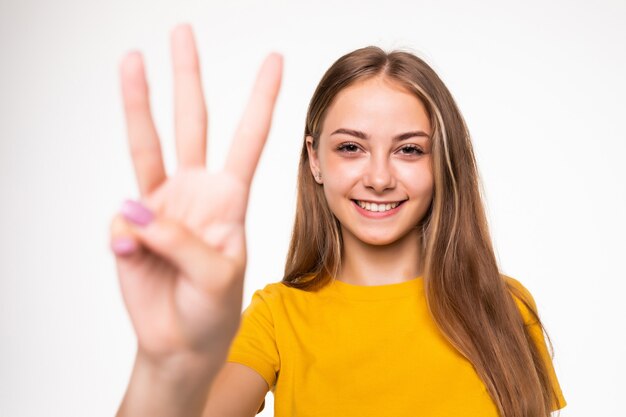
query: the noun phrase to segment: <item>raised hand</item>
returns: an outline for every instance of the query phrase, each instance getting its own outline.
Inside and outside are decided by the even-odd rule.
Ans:
[[[260,68],[251,96],[232,142],[225,165],[220,172],[210,173],[205,166],[208,117],[202,91],[198,58],[191,27],[182,24],[172,31],[171,38],[175,93],[175,135],[178,165],[175,173],[167,178],[163,163],[159,139],[152,119],[142,58],[139,53],[128,53],[120,65],[121,84],[130,150],[141,197],[141,204],[128,200],[111,222],[111,247],[115,255],[122,294],[138,339],[138,352],[153,361],[165,361],[177,357],[212,356],[223,360],[239,325],[246,260],[245,219],[250,185],[270,128],[272,115],[282,76],[282,56],[275,53],[268,55]]]

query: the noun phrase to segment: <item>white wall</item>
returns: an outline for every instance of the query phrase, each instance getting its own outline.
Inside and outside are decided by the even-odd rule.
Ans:
[[[197,37],[210,115],[210,162],[220,165],[262,58],[273,49],[285,55],[284,79],[271,134],[256,174],[248,214],[249,261],[244,300],[246,306],[254,290],[280,279],[295,207],[295,177],[306,106],[322,73],[340,55],[367,44],[411,49],[433,65],[455,96],[472,132],[484,184],[494,239],[503,271],[519,279],[533,293],[556,348],[555,366],[568,404],[562,416],[618,416],[625,385],[624,280],[626,189],[625,151],[626,1],[532,1],[520,2],[440,0],[436,1],[190,1],[0,0],[0,188],[2,195],[0,222],[0,416],[112,416],[124,393],[134,354],[134,336],[119,291],[108,239],[108,222],[124,198],[138,195],[127,149],[117,70],[120,58],[129,49],[139,48],[145,55],[156,124],[161,133],[169,169],[173,169],[174,155],[169,31],[177,22],[192,22]],[[273,399],[268,395],[265,416],[272,415]]]

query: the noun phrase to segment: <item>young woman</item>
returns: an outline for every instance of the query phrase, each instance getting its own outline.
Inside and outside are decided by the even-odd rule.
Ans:
[[[129,54],[122,64],[121,73],[130,147],[141,194],[141,203],[127,200],[113,220],[111,232],[122,292],[138,339],[135,367],[118,415],[252,416],[262,409],[269,389],[275,396],[275,416],[547,416],[566,405],[555,374],[533,298],[518,280],[500,274],[495,260],[479,190],[477,170],[467,127],[449,91],[430,67],[412,54],[369,47],[350,52],[334,63],[320,81],[308,108],[299,169],[297,214],[283,279],[255,292],[248,308],[240,316],[246,259],[245,216],[250,183],[268,132],[282,73],[282,57],[272,53],[263,64],[222,172],[211,174],[205,170],[207,118],[201,90],[197,56],[190,27],[184,25],[173,30],[172,41],[175,80],[176,138],[179,169],[167,179],[149,106],[143,66],[139,54]]]

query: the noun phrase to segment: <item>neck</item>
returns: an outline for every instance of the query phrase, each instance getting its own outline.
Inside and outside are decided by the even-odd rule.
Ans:
[[[417,230],[409,233],[402,238],[388,245],[371,245],[362,241],[346,230],[342,229],[343,239],[342,267],[336,279],[340,281],[356,285],[383,285],[404,282],[418,277],[421,273],[421,249],[420,240]]]

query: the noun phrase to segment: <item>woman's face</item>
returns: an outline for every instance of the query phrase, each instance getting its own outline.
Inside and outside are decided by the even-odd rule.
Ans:
[[[400,85],[382,77],[376,77],[359,82],[344,89],[337,95],[327,111],[317,151],[312,149],[312,137],[306,137],[311,169],[314,175],[320,172],[325,196],[330,208],[341,224],[345,238],[347,232],[366,244],[385,245],[393,243],[406,236],[412,231],[428,210],[433,194],[433,178],[431,162],[431,128],[428,115],[422,102]]]

